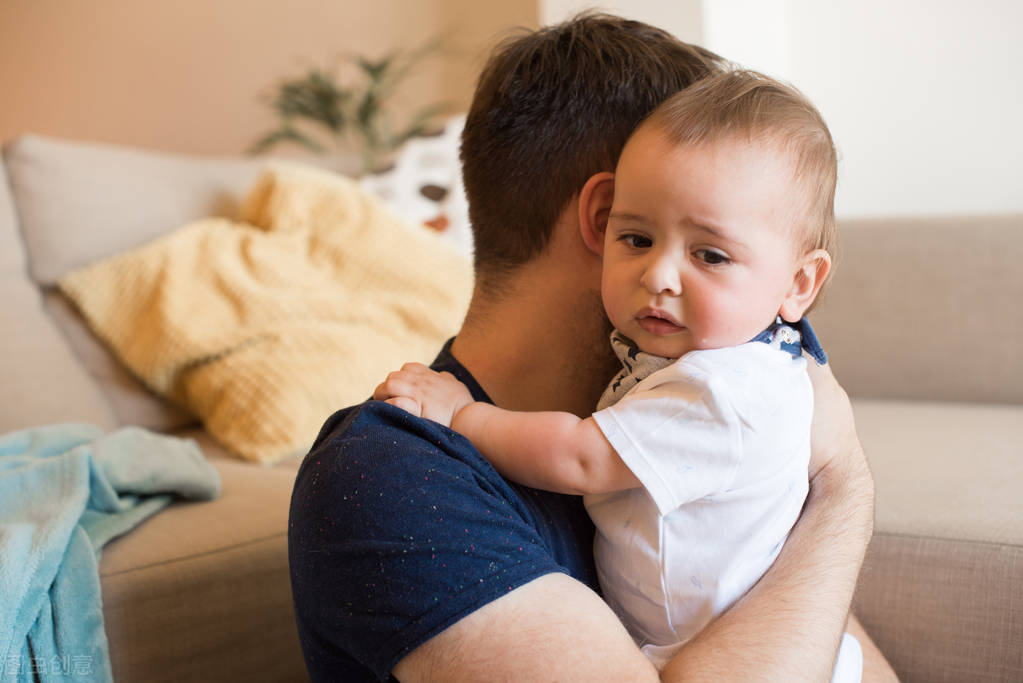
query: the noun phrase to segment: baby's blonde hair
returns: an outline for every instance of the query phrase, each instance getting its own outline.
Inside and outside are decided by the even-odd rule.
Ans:
[[[672,144],[700,144],[726,138],[741,136],[751,141],[773,144],[792,157],[795,181],[803,187],[803,203],[795,215],[800,216],[804,250],[823,249],[833,256],[836,239],[834,200],[837,172],[837,156],[830,132],[817,108],[794,87],[751,70],[731,70],[701,79],[668,99],[649,115],[641,126],[656,126]]]

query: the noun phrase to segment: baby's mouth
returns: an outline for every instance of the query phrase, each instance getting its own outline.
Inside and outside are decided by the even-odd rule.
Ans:
[[[646,308],[638,312],[636,319],[639,326],[644,330],[649,333],[657,335],[665,335],[674,334],[682,331],[686,328],[670,315],[662,311],[654,309]]]

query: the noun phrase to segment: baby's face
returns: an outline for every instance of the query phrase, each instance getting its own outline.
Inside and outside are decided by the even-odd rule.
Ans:
[[[679,146],[668,143],[657,129],[645,128],[629,139],[616,169],[614,198],[606,232],[602,285],[603,303],[612,323],[647,353],[674,358],[696,349],[718,348],[746,343],[773,321],[793,288],[799,255],[794,241],[798,231],[790,227],[800,198],[789,161],[767,145],[727,139],[697,146]]]

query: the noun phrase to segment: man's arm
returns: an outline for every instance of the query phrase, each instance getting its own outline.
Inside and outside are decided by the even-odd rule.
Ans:
[[[827,367],[810,369],[815,395],[810,490],[802,514],[775,563],[754,588],[692,640],[661,673],[664,680],[795,680],[820,681],[829,679],[840,639],[846,624],[860,566],[873,529],[873,481],[856,434],[849,400]]]
[[[861,648],[863,657],[863,667],[861,680],[867,683],[898,683],[898,677],[893,669],[877,646],[854,615],[850,615],[846,631],[857,639]]]
[[[657,681],[657,671],[635,645],[617,617],[591,589],[564,574],[548,574],[518,588],[466,616],[413,651],[395,666],[393,674],[404,683],[423,681],[447,682],[497,680],[506,681]]]

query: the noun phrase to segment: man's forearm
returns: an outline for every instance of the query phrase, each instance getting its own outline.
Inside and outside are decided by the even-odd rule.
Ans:
[[[798,680],[817,681],[829,679],[861,565],[873,528],[873,481],[861,452],[835,459],[820,468],[812,480],[804,510],[775,563],[749,593],[700,633],[662,672],[662,680]]]

